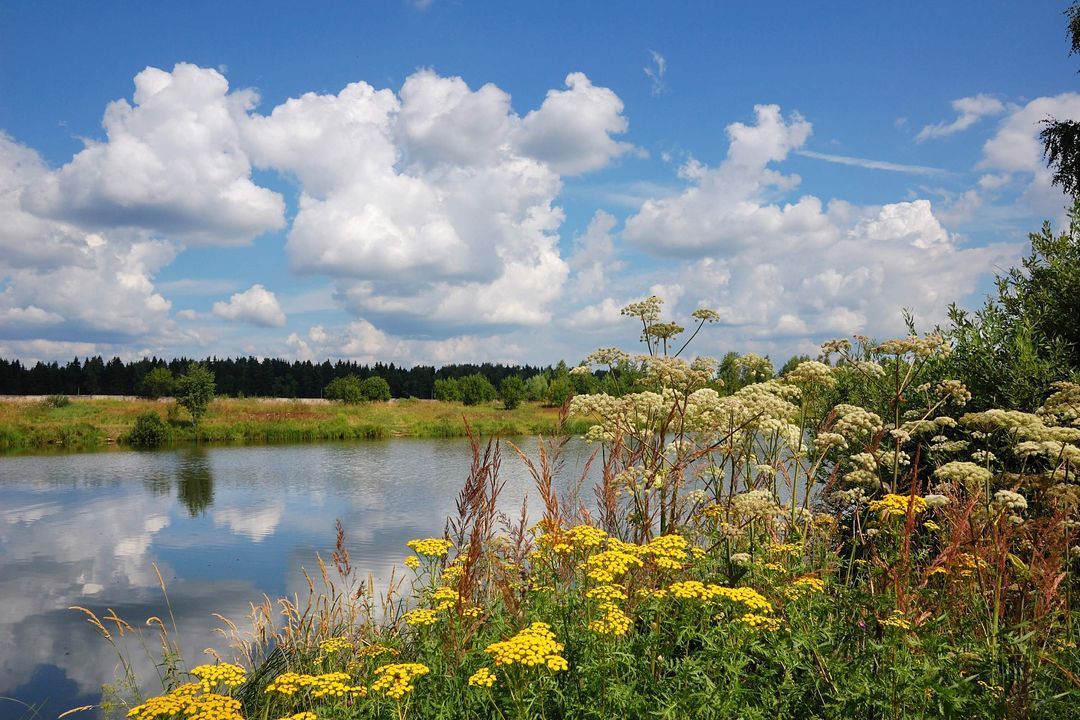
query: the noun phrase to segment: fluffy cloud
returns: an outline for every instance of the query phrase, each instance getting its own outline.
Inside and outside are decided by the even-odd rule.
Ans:
[[[246,322],[265,327],[281,327],[285,325],[286,315],[282,310],[274,293],[267,290],[262,284],[256,284],[244,292],[233,294],[228,302],[217,301],[213,306],[213,312],[216,316],[226,319]]]
[[[175,257],[175,247],[164,241],[121,242],[109,240],[99,234],[85,235],[82,246],[70,250],[69,264],[53,268],[21,268],[8,271],[6,287],[0,293],[0,316],[12,321],[0,323],[0,337],[11,339],[41,339],[66,342],[123,343],[157,335],[168,327],[169,302],[156,291],[153,282],[154,274]]]
[[[622,115],[623,103],[614,92],[607,88],[594,86],[583,73],[571,73],[565,79],[567,90],[550,90],[540,108],[528,113],[521,124],[517,142],[523,152],[545,163],[556,172],[565,175],[574,175],[601,168],[617,157],[633,149],[630,144],[613,140],[610,135],[624,133],[628,128],[628,120]]]
[[[1038,137],[1043,121],[1049,118],[1060,120],[1080,120],[1080,93],[1064,93],[1059,95],[1037,98],[1020,107],[1014,107],[1002,121],[996,132],[983,146],[983,157],[977,168],[991,172],[980,179],[980,189],[991,194],[1008,183],[1015,176],[1026,182],[1020,199],[1033,214],[1055,218],[1059,223],[1064,221],[1064,208],[1072,203],[1059,188],[1051,185],[1052,172],[1043,162],[1043,145]]]
[[[171,72],[149,67],[135,76],[134,106],[123,99],[108,104],[103,121],[107,141],[87,141],[86,148],[56,172],[45,175],[26,189],[24,201],[35,214],[59,219],[93,229],[136,228],[166,236],[184,243],[232,244],[245,242],[258,234],[284,227],[284,203],[280,196],[250,181],[251,165],[241,146],[238,121],[254,103],[255,95],[250,92],[228,93],[228,82],[217,71],[180,63]]]
[[[717,308],[729,330],[718,334],[727,343],[759,342],[788,348],[826,336],[856,333],[885,334],[903,332],[898,309],[909,307],[924,328],[942,320],[946,304],[973,292],[980,275],[1012,262],[1020,250],[1016,244],[967,249],[939,223],[927,199],[870,207],[857,207],[841,201],[823,202],[810,194],[785,205],[768,202],[775,194],[793,189],[799,178],[781,175],[769,166],[801,147],[812,130],[808,122],[796,115],[785,120],[776,106],[757,106],[755,125],[734,124],[727,129],[731,142],[726,159],[715,168],[691,161],[680,170],[689,186],[676,197],[648,201],[625,223],[624,238],[657,255],[679,253],[695,257],[671,272],[672,281],[687,289],[687,300]]]
[[[246,147],[257,163],[296,175],[303,191],[286,247],[294,271],[333,276],[339,300],[356,315],[381,324],[391,322],[416,334],[448,336],[477,329],[546,323],[569,271],[559,253],[557,233],[564,215],[555,204],[563,175],[599,168],[629,149],[609,136],[627,129],[621,102],[611,90],[595,86],[580,72],[567,77],[568,90],[550,92],[541,107],[522,118],[512,112],[509,95],[490,84],[473,91],[459,78],[446,78],[426,69],[408,77],[399,94],[354,82],[335,96],[308,94],[245,120]]]
[[[965,130],[973,125],[979,120],[985,117],[997,115],[1005,112],[1007,106],[998,99],[989,95],[981,94],[975,96],[960,98],[952,102],[952,107],[958,114],[957,118],[951,122],[941,122],[923,127],[916,137],[919,142],[951,135]]]

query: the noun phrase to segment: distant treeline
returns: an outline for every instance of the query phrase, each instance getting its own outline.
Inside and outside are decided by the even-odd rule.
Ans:
[[[409,368],[392,364],[363,365],[344,361],[318,363],[248,357],[244,358],[209,358],[201,360],[214,374],[217,394],[235,397],[277,397],[320,398],[329,383],[336,378],[353,375],[362,380],[371,376],[378,376],[386,380],[394,397],[433,398],[435,380],[459,378],[478,373],[484,376],[497,388],[505,377],[516,376],[524,380],[536,375],[567,371],[561,362],[558,368],[494,364],[457,364],[438,367],[420,365]],[[0,359],[0,395],[149,395],[143,380],[154,367],[168,368],[175,376],[184,373],[192,360],[184,358],[173,359],[145,358],[128,363],[116,358],[106,361],[99,356],[82,359],[76,358],[65,364],[39,362],[29,367],[18,360]]]

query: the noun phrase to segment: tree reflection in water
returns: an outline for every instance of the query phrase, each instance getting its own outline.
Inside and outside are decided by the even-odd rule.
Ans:
[[[177,472],[178,484],[177,498],[186,506],[191,517],[201,516],[213,504],[214,490],[214,481],[207,453],[204,448],[191,448],[182,452]]]

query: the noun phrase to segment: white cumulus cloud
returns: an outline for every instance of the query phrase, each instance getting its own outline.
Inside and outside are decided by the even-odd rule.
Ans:
[[[973,125],[982,118],[1001,114],[1006,111],[1006,106],[1002,101],[992,96],[984,94],[961,98],[952,101],[952,107],[958,113],[957,118],[950,122],[942,122],[924,126],[916,136],[916,140],[920,142],[930,139],[945,137],[965,130]]]
[[[283,327],[286,322],[286,315],[282,310],[274,293],[268,290],[262,284],[255,284],[246,291],[233,294],[228,302],[219,301],[214,303],[212,310],[215,315],[224,319],[240,321],[266,327]]]

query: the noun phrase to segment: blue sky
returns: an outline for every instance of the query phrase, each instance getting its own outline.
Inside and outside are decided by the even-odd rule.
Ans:
[[[697,341],[698,352],[757,351],[782,360],[830,338],[858,333],[883,337],[902,332],[900,308],[910,307],[926,330],[942,320],[949,301],[976,306],[995,272],[1013,265],[1025,251],[1026,234],[1047,219],[1061,222],[1065,198],[1049,184],[1035,137],[1042,117],[1080,117],[1080,59],[1067,57],[1063,2],[766,3],[409,3],[6,3],[0,16],[0,355],[35,360],[87,355],[254,355],[439,363],[459,361],[574,362],[599,345],[636,346],[636,330],[618,315],[618,307],[655,292],[666,296],[668,316],[680,320],[702,304],[717,309],[723,320]]]

